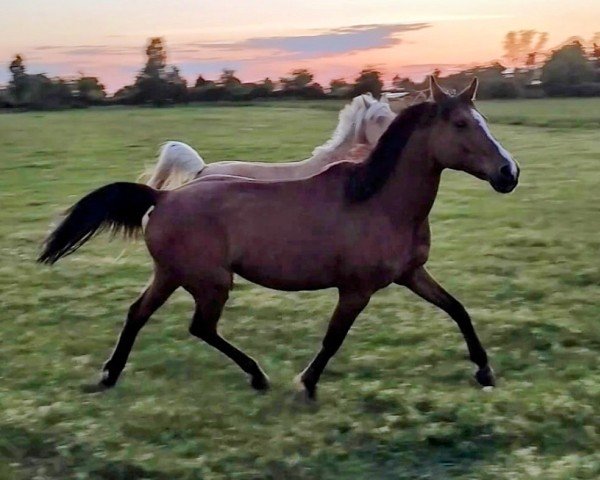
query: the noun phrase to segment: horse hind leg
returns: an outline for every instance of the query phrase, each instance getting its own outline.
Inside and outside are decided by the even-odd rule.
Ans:
[[[140,331],[154,312],[162,306],[179,285],[168,276],[157,269],[149,285],[129,309],[124,325],[111,355],[103,366],[102,377],[99,383],[83,387],[85,392],[92,393],[108,389],[115,385],[124,368],[136,338]]]
[[[195,312],[189,328],[189,333],[215,348],[235,362],[249,377],[250,384],[255,390],[263,391],[269,389],[269,379],[256,361],[222,337],[218,332],[217,327],[224,305],[228,298],[229,286],[205,286],[200,287],[196,286],[192,289],[185,288],[193,295],[196,303]]]

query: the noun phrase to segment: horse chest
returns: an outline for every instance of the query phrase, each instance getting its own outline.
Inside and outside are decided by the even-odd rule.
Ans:
[[[348,247],[342,269],[341,276],[345,282],[357,284],[373,285],[377,288],[383,288],[398,279],[408,271],[424,264],[428,259],[430,240],[428,223],[426,222],[422,225],[399,232],[381,228],[372,230],[364,235],[359,243]]]
[[[360,245],[350,249],[345,256],[344,263],[340,262],[341,268],[340,276],[346,281],[357,283],[374,284],[380,289],[393,282],[401,273],[404,265],[409,261],[410,255],[408,242],[399,238],[393,241],[375,236],[363,239]]]

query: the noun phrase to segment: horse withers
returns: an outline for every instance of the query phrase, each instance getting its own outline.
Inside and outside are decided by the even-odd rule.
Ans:
[[[373,293],[393,283],[406,287],[449,314],[463,334],[472,361],[477,365],[476,380],[483,386],[493,386],[495,381],[486,353],[462,304],[438,284],[425,268],[430,248],[429,214],[436,197],[442,171],[447,168],[463,171],[490,183],[497,192],[508,193],[518,185],[519,167],[507,151],[493,138],[483,118],[473,104],[477,81],[455,97],[444,92],[431,78],[432,100],[406,108],[390,125],[367,160],[362,163],[340,162],[311,177],[294,181],[261,181],[230,177],[207,177],[171,191],[160,191],[135,183],[112,183],[89,194],[73,206],[65,220],[49,235],[38,261],[52,263],[77,249],[103,227],[130,233],[141,229],[142,216],[154,206],[144,232],[145,242],[154,262],[154,275],[148,287],[132,305],[113,353],[105,364],[98,390],[114,387],[126,363],[137,334],[153,313],[181,286],[195,299],[195,311],[188,331],[228,356],[250,377],[251,385],[258,390],[268,388],[268,380],[256,361],[218,334],[217,324],[232,286],[234,273],[268,288],[292,291],[337,288],[340,297],[319,351],[298,379],[308,398],[314,398],[318,381],[329,359],[336,353],[357,316],[366,307]]]

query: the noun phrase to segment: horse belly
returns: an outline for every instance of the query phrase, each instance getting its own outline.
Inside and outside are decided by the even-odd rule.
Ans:
[[[271,247],[260,252],[254,251],[243,255],[243,260],[233,265],[233,271],[251,282],[270,288],[289,291],[316,290],[336,286],[337,262],[333,257],[320,252],[312,254],[308,252],[292,251],[288,249],[279,249]]]

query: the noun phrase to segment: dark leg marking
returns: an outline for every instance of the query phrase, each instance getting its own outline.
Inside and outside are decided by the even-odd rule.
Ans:
[[[84,391],[92,393],[108,389],[114,386],[125,366],[136,338],[138,334],[153,313],[164,304],[169,297],[176,289],[177,285],[169,280],[166,276],[156,273],[150,284],[137,300],[131,305],[125,322],[113,351],[110,357],[103,366],[102,378],[98,384],[84,387]]]
[[[193,295],[196,301],[196,310],[189,329],[190,333],[215,348],[235,362],[250,378],[250,384],[255,390],[263,391],[269,389],[269,380],[256,361],[223,338],[217,331],[217,324],[221,315],[223,307],[228,298],[228,288],[208,288],[194,289]]]
[[[320,350],[313,360],[299,376],[298,380],[303,388],[307,399],[313,401],[316,397],[316,388],[320,377],[328,362],[335,354],[342,344],[354,321],[357,317],[367,305],[370,299],[370,294],[351,292],[341,292],[340,290],[338,303],[330,321],[326,334],[322,342],[322,346]]]
[[[420,267],[396,283],[405,286],[422,298],[443,310],[456,322],[462,333],[469,351],[470,358],[478,367],[475,377],[478,383],[483,386],[495,386],[494,374],[488,362],[487,354],[478,337],[472,324],[470,316],[462,304],[442,287],[429,274],[424,267]]]

